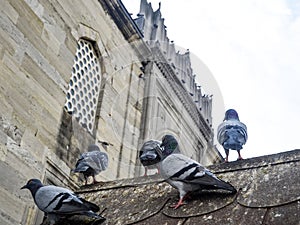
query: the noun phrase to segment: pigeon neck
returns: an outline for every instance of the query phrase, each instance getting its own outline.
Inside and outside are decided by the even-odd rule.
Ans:
[[[35,197],[36,192],[42,187],[44,186],[41,184],[35,184],[34,186],[29,189],[33,197]]]
[[[178,144],[176,140],[174,138],[173,140],[169,140],[165,145],[164,143],[164,149],[162,153],[163,153],[163,157],[165,158],[173,153],[178,146]]]
[[[163,151],[162,154],[163,152],[163,158],[165,158],[173,153],[177,147],[178,144],[177,143],[173,143],[171,144],[166,146]]]

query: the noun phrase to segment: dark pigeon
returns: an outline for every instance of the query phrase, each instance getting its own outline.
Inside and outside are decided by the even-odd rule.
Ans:
[[[169,155],[173,153],[180,153],[180,151],[178,143],[174,136],[168,134],[164,136],[163,136],[161,145],[162,151],[162,159],[166,158]]]
[[[52,224],[56,222],[60,219],[66,216],[77,215],[83,215],[97,219],[97,221],[103,221],[106,219],[96,213],[100,208],[96,205],[81,198],[74,194],[71,190],[61,187],[51,185],[45,186],[37,179],[31,179],[20,189],[29,189],[33,197],[35,203],[40,210],[44,212]]]
[[[168,135],[164,135],[161,142],[154,140],[152,140],[145,142],[140,151],[140,153],[139,157],[142,164],[145,168],[145,172],[144,176],[148,175],[147,174],[148,169],[156,168],[158,171],[158,175],[159,173],[159,167],[160,167],[159,163],[166,157],[174,152],[174,153],[178,153],[180,152],[179,148],[178,143],[174,136],[170,135],[166,134]]]
[[[230,184],[216,177],[214,174],[197,162],[181,154],[173,153],[168,156],[162,161],[161,166],[161,173],[168,183],[179,191],[180,198],[177,204],[173,207],[176,209],[185,203],[182,202],[185,200],[189,193],[204,190],[222,189],[227,191],[230,193],[235,193],[236,189]]]
[[[141,162],[142,165],[144,166],[145,170],[144,176],[147,176],[148,170],[149,169],[157,168],[159,174],[159,168],[158,163],[161,161],[162,157],[162,151],[160,147],[161,142],[156,140],[150,140],[146,142],[145,142],[141,148],[139,154],[139,158]]]
[[[102,171],[106,170],[108,166],[108,157],[106,153],[105,152],[101,152],[98,146],[94,144],[93,144],[88,147],[88,152],[82,153],[76,164],[75,169],[71,170],[75,173],[82,173],[85,179],[85,185],[87,185],[87,183],[88,177],[92,176],[93,178],[93,184],[97,183],[95,176],[101,172]]]
[[[228,162],[229,150],[229,149],[238,151],[238,160],[239,160],[243,159],[240,153],[241,148],[242,149],[248,138],[247,129],[246,125],[239,121],[239,117],[237,112],[233,109],[230,109],[226,111],[224,120],[223,121],[219,126],[217,130],[217,137],[218,141],[223,147],[225,151],[226,155],[225,161]]]

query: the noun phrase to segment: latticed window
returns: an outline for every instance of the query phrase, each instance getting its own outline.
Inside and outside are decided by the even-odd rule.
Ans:
[[[68,92],[67,93],[65,106],[68,112],[72,114],[79,122],[82,126],[86,128],[90,133],[93,133],[95,119],[97,107],[98,98],[100,90],[101,74],[101,70],[97,56],[96,52],[91,42],[83,39],[79,39],[77,49],[72,70],[72,75],[69,84]]]

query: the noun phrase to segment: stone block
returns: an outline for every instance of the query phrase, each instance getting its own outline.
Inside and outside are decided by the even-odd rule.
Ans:
[[[1,4],[1,8],[5,15],[6,14],[15,25],[18,19],[19,15],[19,14],[11,5],[9,1],[6,1]]]

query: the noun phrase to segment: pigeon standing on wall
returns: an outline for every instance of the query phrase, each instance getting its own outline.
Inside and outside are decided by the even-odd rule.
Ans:
[[[77,215],[85,215],[96,219],[104,221],[106,219],[95,213],[100,210],[98,206],[75,195],[71,190],[64,188],[56,186],[50,185],[44,186],[39,179],[31,179],[20,189],[29,189],[31,193],[35,203],[40,210],[46,213],[46,215],[52,224],[56,222],[61,218],[66,216]]]
[[[139,158],[142,165],[144,166],[145,170],[144,176],[147,176],[148,170],[148,169],[152,169],[155,168],[159,171],[158,163],[161,161],[162,157],[162,151],[160,147],[161,142],[156,140],[150,140],[146,142],[145,142],[141,148],[139,154]]]
[[[93,184],[97,183],[95,176],[101,172],[102,171],[106,170],[108,166],[108,157],[106,153],[105,152],[101,152],[98,146],[94,144],[90,144],[88,148],[88,152],[82,153],[76,164],[75,169],[71,170],[75,173],[81,173],[84,175],[85,181],[85,185],[87,185],[88,177],[92,176],[93,178]]]
[[[240,151],[243,147],[243,146],[246,142],[248,137],[247,133],[247,129],[246,125],[239,121],[239,117],[237,112],[233,109],[230,109],[225,112],[225,117],[222,123],[218,126],[217,132],[217,136],[218,142],[223,146],[226,155],[225,162],[228,162],[229,150],[229,149],[238,151],[238,160],[242,160],[243,159],[240,153]]]
[[[168,183],[179,191],[180,198],[178,202],[174,207],[176,209],[185,203],[183,202],[190,192],[193,192],[202,190],[221,189],[226,190],[231,193],[235,193],[236,189],[230,184],[218,178],[211,172],[200,164],[184,155],[175,153],[176,154],[171,154],[164,159],[161,164],[161,173],[164,178]]]
[[[142,164],[145,168],[145,172],[144,176],[148,175],[147,174],[148,169],[155,168],[158,170],[158,175],[160,171],[159,169],[159,165],[162,160],[169,155],[173,153],[180,153],[178,143],[174,136],[167,134],[168,135],[164,135],[161,142],[154,140],[152,140],[145,142],[140,151],[140,155],[139,157]]]

